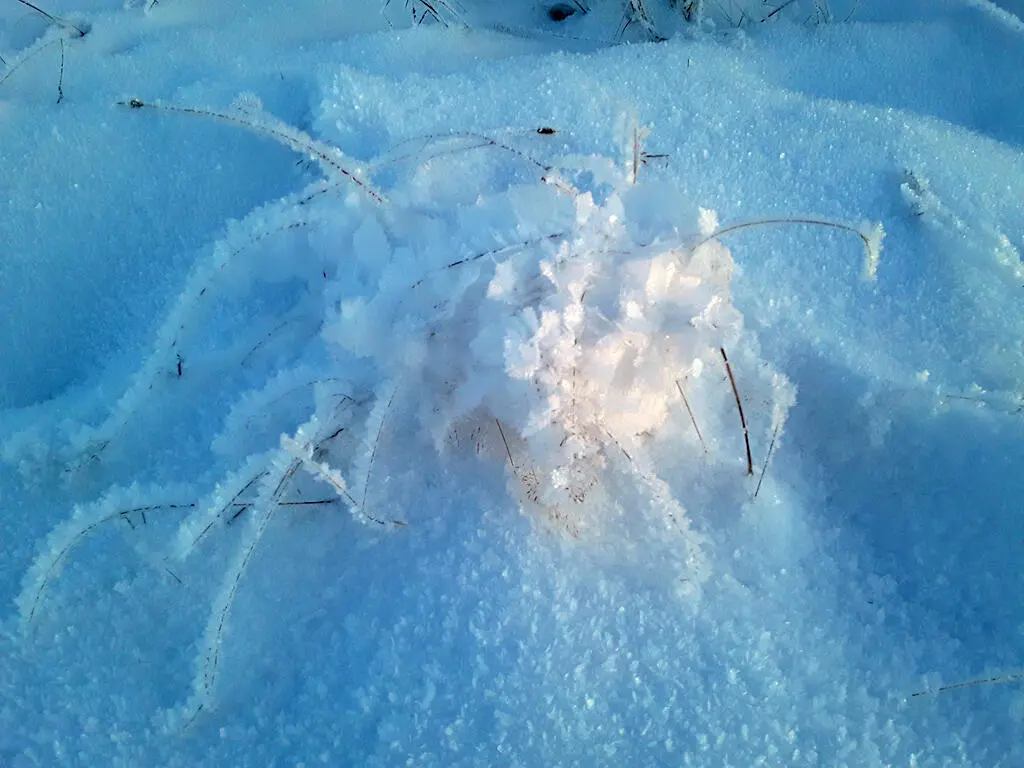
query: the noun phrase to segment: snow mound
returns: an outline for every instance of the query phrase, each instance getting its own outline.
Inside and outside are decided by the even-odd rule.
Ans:
[[[335,151],[262,115],[259,104],[223,113],[133,102],[129,106],[197,113],[261,131],[318,159],[328,178],[235,224],[188,281],[137,375],[105,421],[71,436],[82,468],[140,448],[158,420],[195,420],[208,431],[212,467],[222,467],[220,480],[183,504],[178,485],[168,492],[116,487],[84,517],[79,512],[44,547],[19,600],[26,625],[37,615],[43,592],[69,549],[94,527],[150,505],[189,511],[168,554],[187,557],[213,532],[244,515],[249,523],[219,590],[210,594],[213,607],[187,718],[212,708],[234,594],[277,509],[290,504],[341,502],[363,523],[391,530],[413,524],[395,489],[400,482],[430,482],[414,465],[399,477],[382,457],[395,447],[431,450],[441,463],[465,454],[504,467],[511,495],[541,530],[555,530],[619,564],[651,569],[690,606],[711,574],[707,544],[688,509],[693,486],[720,505],[737,507],[752,493],[796,399],[794,386],[764,358],[729,293],[736,264],[717,238],[717,219],[671,187],[644,179],[634,146],[623,160],[596,156],[535,159],[513,144],[483,137],[426,137],[415,151],[373,165],[387,184],[376,184]]]

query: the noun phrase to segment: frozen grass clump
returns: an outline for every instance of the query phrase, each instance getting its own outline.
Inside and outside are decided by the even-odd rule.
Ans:
[[[729,291],[736,267],[712,212],[701,210],[669,186],[647,181],[639,170],[636,145],[624,160],[596,156],[534,160],[513,142],[481,141],[452,149],[443,136],[431,138],[390,170],[388,188],[380,189],[336,151],[262,115],[257,106],[227,113],[162,105],[164,112],[210,117],[257,130],[318,159],[327,178],[234,224],[192,276],[158,333],[152,352],[106,419],[73,433],[68,457],[78,473],[120,454],[176,449],[160,425],[191,423],[208,444],[210,476],[146,491],[115,488],[55,531],[27,577],[19,604],[26,627],[35,621],[60,564],[95,527],[155,508],[184,517],[167,559],[186,560],[214,534],[239,519],[243,531],[220,586],[208,590],[212,607],[189,703],[173,720],[180,725],[213,708],[233,603],[260,542],[289,507],[342,505],[361,523],[384,530],[414,529],[424,511],[402,508],[395,484],[430,482],[413,467],[396,476],[385,459],[390,450],[430,450],[440,463],[461,453],[504,468],[511,498],[538,526],[618,564],[646,569],[691,608],[698,601],[712,562],[698,499],[738,508],[761,486],[754,469],[764,470],[795,399],[795,388],[762,355]],[[799,219],[852,230],[868,247],[872,275],[880,238],[836,223]]]

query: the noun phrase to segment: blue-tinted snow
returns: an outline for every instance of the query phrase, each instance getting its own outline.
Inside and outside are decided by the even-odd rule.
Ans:
[[[1024,698],[1019,682],[912,698],[922,688],[1017,670],[1024,662],[1021,602],[1024,320],[1024,174],[1021,92],[1024,34],[986,3],[862,3],[854,23],[802,26],[810,8],[779,23],[678,35],[661,44],[610,45],[622,24],[617,5],[595,3],[594,14],[552,26],[532,3],[512,10],[464,1],[470,29],[407,28],[402,2],[379,12],[330,2],[233,4],[57,1],[46,9],[90,28],[85,39],[64,38],[63,102],[56,103],[61,35],[15,2],[0,7],[0,56],[18,68],[0,86],[0,437],[0,765],[1021,765]],[[221,372],[231,346],[302,337],[303,318],[275,319],[309,277],[286,270],[257,295],[246,293],[245,269],[222,278],[210,325],[188,331],[206,353],[183,359],[201,388],[179,394],[173,365],[137,391],[160,396],[100,450],[84,439],[114,411],[193,270],[287,218],[318,168],[272,141],[215,122],[114,106],[131,96],[223,110],[248,91],[274,116],[367,164],[407,137],[464,130],[498,137],[549,163],[599,155],[623,163],[632,119],[649,128],[647,151],[670,156],[640,170],[651,185],[651,228],[677,206],[679,223],[696,222],[698,206],[715,210],[723,223],[794,214],[883,221],[888,233],[876,283],[861,282],[857,240],[809,228],[750,229],[724,240],[738,266],[732,293],[761,358],[797,385],[797,399],[758,500],[742,476],[680,469],[690,520],[705,542],[710,574],[698,600],[681,600],[658,560],[559,537],[520,510],[500,454],[436,456],[429,435],[383,432],[375,504],[410,523],[393,533],[358,524],[340,505],[278,514],[255,551],[232,608],[214,702],[185,730],[172,712],[189,697],[212,605],[247,528],[228,525],[186,561],[168,560],[187,512],[162,511],[101,527],[70,554],[27,628],[15,600],[50,532],[113,485],[181,488],[195,502],[247,456],[309,417],[313,396],[290,385],[325,362],[302,347]],[[453,259],[475,243],[502,244],[511,234],[501,187],[537,181],[512,158],[474,152],[439,156],[408,190],[463,202],[475,177],[485,197],[467,232],[452,234]],[[267,275],[279,257],[320,258],[338,242],[358,250],[343,196],[310,213],[318,225],[252,254]],[[245,398],[278,368],[288,370],[262,400]],[[732,410],[707,415],[736,446]],[[127,490],[123,498],[162,498],[159,491]],[[392,425],[414,423],[408,400]],[[386,184],[410,169],[379,171]]]

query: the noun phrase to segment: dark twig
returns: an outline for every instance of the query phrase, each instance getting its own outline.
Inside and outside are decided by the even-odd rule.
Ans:
[[[501,425],[500,420],[495,419],[496,424],[507,454],[510,465],[514,473],[518,474],[518,469],[512,457],[512,454]]]
[[[753,464],[749,437],[749,433],[736,383],[735,378],[724,347],[720,347],[720,351],[731,384],[737,407],[744,436],[746,452],[747,474],[753,476]]]
[[[1024,671],[995,677],[976,679],[923,690],[912,693],[910,697],[917,697],[927,695],[932,695],[944,692],[982,685],[993,684],[1001,684],[1022,681],[1024,681]]]
[[[84,37],[87,33],[77,26],[63,19],[54,16],[41,8],[26,0],[17,0],[15,1],[35,11],[55,25],[64,28],[69,28],[77,32],[78,37]]]
[[[788,0],[781,5],[777,7],[761,20],[762,23],[766,21],[774,16],[779,13],[787,7],[795,2],[795,0]]]
[[[58,86],[58,95],[57,104],[61,103],[64,96],[62,86],[63,82],[65,58],[64,43],[63,38],[59,38],[60,44],[60,55],[61,53]]]

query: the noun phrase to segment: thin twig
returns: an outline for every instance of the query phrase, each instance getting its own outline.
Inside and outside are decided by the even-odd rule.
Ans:
[[[501,425],[500,420],[495,419],[495,422],[507,453],[508,459],[514,473],[518,474],[518,469],[512,457],[512,454]]]
[[[737,407],[744,436],[746,452],[747,472],[748,476],[753,476],[753,464],[749,436],[749,432],[742,407],[741,399],[737,387],[734,375],[724,347],[720,347],[721,354],[731,384]]]
[[[63,82],[65,58],[64,43],[63,38],[59,38],[60,42],[60,55],[61,53],[58,87],[58,95],[57,104],[61,103],[64,96],[62,86]]]
[[[794,0],[788,0],[776,8],[772,11],[765,17],[760,21],[763,23],[777,14],[796,1]]]
[[[753,498],[757,498],[760,489],[765,476],[768,465],[773,451],[780,425],[776,425],[775,429],[774,429],[768,450],[764,461],[759,479],[754,493]]]

